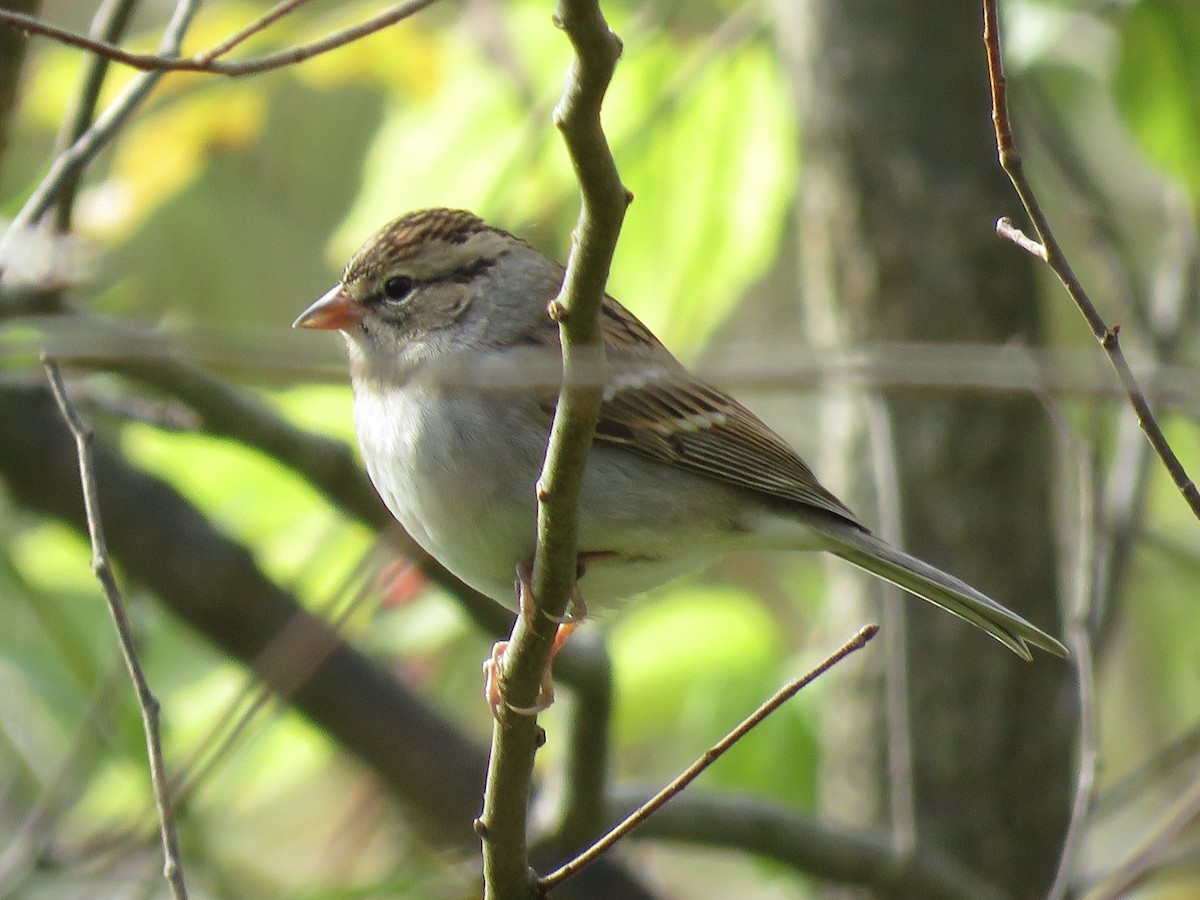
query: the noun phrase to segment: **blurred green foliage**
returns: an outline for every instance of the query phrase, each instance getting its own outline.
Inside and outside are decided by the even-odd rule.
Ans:
[[[494,20],[460,6],[440,7],[355,46],[283,71],[237,81],[171,76],[116,149],[99,160],[79,205],[79,228],[107,253],[77,294],[94,309],[199,334],[209,341],[250,334],[257,364],[237,375],[297,423],[351,440],[346,388],[279,383],[321,339],[285,333],[294,315],[332,282],[348,253],[387,218],[424,205],[468,206],[564,260],[577,208],[576,187],[550,116],[570,54],[544,3],[522,0],[493,7]],[[701,350],[781,257],[791,265],[785,234],[798,176],[796,116],[767,16],[758,6],[619,3],[610,14],[626,50],[605,109],[605,123],[624,179],[634,193],[610,288],[683,356]],[[82,867],[0,870],[0,895],[15,884],[28,897],[124,890],[153,876],[156,862],[141,729],[84,545],[72,532],[21,515],[1,489],[0,786],[8,808],[30,810],[49,798],[63,807],[63,852],[108,861],[92,843],[116,842],[103,887]],[[375,795],[367,775],[337,755],[323,736],[295,716],[270,704],[200,785],[180,819],[197,896],[307,896],[430,896],[442,864],[406,841],[404,825]],[[617,682],[616,765],[624,778],[664,781],[841,636],[784,629],[804,616],[773,606],[745,586],[765,578],[797,608],[819,603],[820,568],[814,561],[769,560],[730,565],[663,589],[597,627],[609,628]],[[1012,3],[1022,69],[1032,78],[1062,76],[1048,91],[1065,120],[1114,122],[1124,131],[1098,151],[1152,179],[1134,148],[1195,199],[1200,191],[1200,8],[1188,0],[1143,0],[1124,10],[1095,13],[1066,4]],[[228,442],[132,421],[120,428],[120,445],[133,461],[168,480],[227,532],[250,547],[266,571],[316,609],[337,597],[373,541],[280,465]],[[1165,479],[1158,478],[1150,512],[1155,529],[1185,536],[1175,557],[1140,551],[1131,577],[1135,627],[1118,641],[1154,694],[1113,701],[1105,713],[1123,723],[1107,740],[1153,747],[1152,734],[1189,727],[1200,704],[1195,527]],[[348,621],[349,635],[423,691],[482,741],[491,721],[479,698],[478,665],[488,645],[447,597],[433,590],[405,605],[381,610],[375,597]],[[127,585],[144,660],[165,710],[168,757],[181,761],[244,705],[245,676]],[[752,792],[798,808],[814,804],[821,684],[803,694],[706,776],[708,788]],[[11,152],[4,162],[0,209],[12,213],[45,168],[52,135],[76,87],[82,53],[42,43],[33,57]],[[297,14],[249,46],[259,50],[319,34],[363,11],[352,8]],[[258,4],[210,2],[191,42],[204,47],[258,13]],[[1190,461],[1200,458],[1192,422],[1179,422],[1170,434]],[[111,384],[95,378],[96,404],[85,411],[104,418]],[[553,726],[545,766],[561,751]],[[117,71],[105,95],[111,97],[129,74]],[[149,21],[139,43],[156,40]],[[4,820],[4,839],[22,823]]]
[[[1183,183],[1194,197],[1200,198],[1200,33],[1200,6],[1189,0],[1142,0],[1132,7],[1121,28],[1119,61],[1114,81],[1115,95],[1121,112],[1148,158]]]

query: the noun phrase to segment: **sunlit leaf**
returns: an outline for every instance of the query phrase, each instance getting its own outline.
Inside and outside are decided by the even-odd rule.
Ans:
[[[649,28],[632,36],[605,105],[604,119],[618,167],[636,199],[628,214],[610,280],[610,290],[677,348],[698,348],[775,256],[796,170],[794,120],[781,68],[767,44],[750,38],[716,52],[707,42]],[[540,4],[516,4],[510,36],[529,84],[507,74],[461,33],[447,32],[445,54],[455,60],[440,88],[421,103],[407,98],[393,106],[368,155],[362,192],[334,242],[330,261],[339,266],[370,233],[404,211],[425,206],[456,206],[474,209],[495,224],[518,232],[561,261],[578,206],[577,189],[560,137],[549,121],[569,56],[558,35],[540,26],[545,14]]]
[[[678,96],[665,105],[659,88],[680,63],[685,48],[655,47],[659,60],[641,60],[622,72],[623,84],[642,76],[643,108],[615,88],[609,118],[618,137],[614,140],[624,179],[637,198],[628,213],[612,278],[612,290],[675,348],[699,348],[777,253],[785,211],[797,169],[793,117],[778,62],[760,43],[750,42],[715,57],[684,83],[672,85]]]
[[[1156,164],[1183,182],[1195,198],[1200,196],[1200,6],[1190,0],[1142,0],[1128,14],[1122,24],[1120,58],[1114,85],[1119,108],[1148,157]]]
[[[690,698],[748,676],[756,679],[764,667],[778,660],[779,645],[771,618],[756,600],[733,589],[721,590],[689,584],[666,591],[661,599],[641,601],[623,611],[612,629],[612,651],[619,692],[628,702],[622,715],[647,716],[646,721],[630,721],[622,725],[634,731],[658,721],[658,727],[683,711]]]
[[[102,224],[108,238],[116,238],[142,222],[150,210],[178,191],[196,176],[210,154],[219,148],[231,149],[247,146],[259,136],[263,123],[267,99],[261,90],[242,87],[207,93],[141,118],[131,129],[114,158],[109,179],[93,191],[84,208],[94,229]]]
[[[371,544],[366,529],[346,523],[342,516],[324,504],[315,490],[280,464],[231,443],[194,435],[167,435],[148,427],[130,426],[124,434],[124,449],[140,464],[167,479],[230,534],[254,548],[259,562],[268,574],[288,585],[300,577],[305,588],[320,598],[335,592]]]

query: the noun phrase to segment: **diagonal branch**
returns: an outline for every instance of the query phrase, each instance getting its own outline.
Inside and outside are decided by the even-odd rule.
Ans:
[[[84,36],[25,14],[0,10],[0,23],[23,32],[41,35],[146,73],[187,72],[216,74],[235,77],[259,73],[295,64],[354,42],[392,25],[432,5],[438,0],[406,0],[359,24],[343,29],[316,41],[245,60],[223,61],[218,58],[293,10],[299,3],[294,0],[281,4],[238,32],[206,50],[187,58],[180,58],[171,52],[141,53],[127,51],[112,43]]]
[[[747,734],[806,686],[851,654],[864,647],[879,632],[879,625],[864,626],[860,631],[811,671],[785,685],[740,724],[653,797],[634,811],[582,854],[540,880],[538,886],[542,893],[547,892],[568,879],[597,859],[620,840],[642,824],[682,791]]]
[[[1006,80],[1003,71],[997,16],[996,0],[984,0],[984,42],[986,47],[996,140],[1000,165],[1009,177],[1036,231],[1037,241],[1031,239],[1005,219],[998,220],[997,227],[999,233],[1032,254],[1044,260],[1061,282],[1086,320],[1094,337],[1105,351],[1147,438],[1196,517],[1200,519],[1200,491],[1188,475],[1153,415],[1144,392],[1130,368],[1119,344],[1119,325],[1108,326],[1074,272],[1057,240],[1024,172],[1023,162],[1014,142],[1008,108]]]
[[[122,597],[110,561],[101,520],[92,455],[93,432],[78,416],[70,402],[57,364],[46,358],[43,364],[54,398],[75,442],[88,532],[93,554],[92,568],[103,590],[118,636],[122,655],[135,691],[143,722],[152,784],[157,808],[164,858],[164,874],[176,900],[186,900],[187,894],[162,748],[160,724],[160,704],[152,692],[141,665]]]

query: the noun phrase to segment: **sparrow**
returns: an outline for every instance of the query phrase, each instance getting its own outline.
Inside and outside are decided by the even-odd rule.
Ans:
[[[297,317],[294,327],[342,331],[348,351],[356,434],[369,476],[391,513],[421,546],[462,581],[511,609],[519,606],[513,571],[527,572],[536,547],[536,489],[561,378],[559,328],[547,309],[560,290],[565,269],[530,245],[464,210],[428,209],[407,213],[384,226],[351,257],[338,283]],[[963,618],[1029,661],[1032,646],[1064,658],[1070,654],[1058,640],[956,577],[889,545],[824,486],[789,444],[733,397],[693,376],[635,316],[607,295],[600,310],[607,361],[602,407],[580,492],[578,545],[581,573],[576,610],[606,608],[732,553],[750,549],[823,550]]]

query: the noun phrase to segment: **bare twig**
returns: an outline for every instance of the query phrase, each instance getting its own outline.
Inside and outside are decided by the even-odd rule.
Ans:
[[[64,121],[54,151],[60,153],[80,138],[91,124],[110,61],[102,56],[94,55],[87,65],[74,101],[74,108]],[[117,42],[128,26],[139,0],[107,0],[98,10],[93,20],[90,32],[93,37],[109,42]],[[70,232],[74,202],[82,174],[81,168],[65,181],[60,192],[55,215],[55,226],[59,232]]]
[[[70,190],[87,164],[117,135],[167,71],[209,72],[227,75],[244,75],[294,64],[362,38],[410,16],[431,5],[437,0],[411,0],[395,5],[372,19],[314,42],[237,63],[224,63],[211,57],[228,49],[293,9],[295,3],[282,3],[251,25],[207,51],[187,60],[178,58],[183,35],[199,7],[199,0],[179,0],[156,54],[133,54],[114,46],[47,25],[36,18],[0,10],[0,23],[55,38],[86,49],[109,60],[124,63],[143,70],[76,141],[56,157],[48,172],[0,238],[0,279],[13,267],[14,247],[26,238],[34,226],[58,200],[64,190]],[[25,280],[8,276],[9,283]]]
[[[86,131],[69,147],[55,158],[47,174],[22,207],[0,239],[0,280],[4,279],[12,265],[12,249],[15,241],[24,240],[33,227],[57,201],[61,191],[121,130],[125,124],[146,98],[163,73],[147,72],[131,81]],[[199,7],[199,0],[179,0],[161,41],[160,52],[169,56],[177,55],[184,35]]]
[[[179,58],[174,52],[140,53],[127,51],[113,44],[83,36],[28,15],[0,10],[0,22],[22,31],[47,37],[147,73],[187,72],[216,74],[235,77],[259,73],[295,64],[349,44],[407,18],[433,4],[438,0],[406,0],[363,22],[338,31],[322,39],[261,56],[237,61],[222,61],[218,58],[300,5],[294,1],[278,5],[258,20],[210,48],[191,57]]]
[[[1048,900],[1061,900],[1067,896],[1093,802],[1098,759],[1095,711],[1095,679],[1092,630],[1095,602],[1100,584],[1097,545],[1098,526],[1096,505],[1097,481],[1091,456],[1075,437],[1070,425],[1057,404],[1044,394],[1043,402],[1056,427],[1062,453],[1075,459],[1077,508],[1075,516],[1062,515],[1061,535],[1080,535],[1073,547],[1063,548],[1074,557],[1074,567],[1061,594],[1068,599],[1064,617],[1065,636],[1075,664],[1079,702],[1078,769],[1073,803],[1054,881],[1047,893]]]
[[[689,791],[677,796],[628,837],[633,841],[657,841],[714,851],[730,851],[772,861],[806,877],[867,888],[868,896],[884,898],[910,897],[925,900],[1000,900],[1011,896],[932,842],[918,843],[909,854],[899,854],[894,848],[894,842],[884,830],[845,825],[757,797],[724,790],[708,793],[696,784]],[[617,786],[609,798],[614,810],[629,811],[643,806],[652,792],[638,787]]]
[[[996,223],[996,230],[998,234],[1020,247],[1030,254],[1048,262],[1046,246],[1029,237],[1012,223],[1008,217],[1000,217]]]
[[[1181,833],[1200,819],[1200,778],[1197,778],[1170,808],[1139,847],[1111,873],[1097,885],[1084,894],[1085,900],[1113,900],[1130,896],[1134,887],[1146,879],[1157,865],[1166,857],[1166,851]]]
[[[802,689],[846,657],[865,646],[878,632],[880,626],[868,624],[820,664],[805,675],[788,683],[675,779],[582,854],[540,880],[537,887],[544,893],[562,883],[599,857],[684,789],[743,737]]]
[[[228,53],[245,41],[264,30],[285,16],[293,12],[309,0],[285,0],[276,5],[261,17],[242,29],[196,57],[200,60],[212,61]]]
[[[132,631],[109,559],[101,521],[91,457],[92,431],[77,415],[67,396],[60,371],[54,361],[45,358],[43,365],[56,402],[75,440],[79,461],[79,469],[89,535],[93,554],[92,567],[102,587],[118,634],[120,646],[140,707],[146,740],[152,785],[157,806],[164,857],[164,874],[176,900],[186,900],[187,894],[162,750],[159,720],[160,707],[147,682],[138,657]]]
[[[582,198],[581,211],[562,289],[548,311],[560,324],[563,378],[543,469],[537,484],[538,507],[537,542],[531,582],[538,609],[546,615],[518,616],[500,677],[502,699],[495,724],[483,812],[477,826],[483,841],[485,897],[532,897],[534,886],[528,864],[527,813],[534,757],[542,734],[534,718],[515,711],[534,706],[557,627],[552,619],[563,615],[576,579],[579,491],[602,400],[604,357],[599,311],[624,212],[631,196],[622,184],[600,123],[600,107],[621,51],[621,42],[608,27],[597,0],[558,0],[554,21],[565,30],[575,52],[555,117],[579,180]]]
[[[890,829],[894,850],[901,855],[911,853],[916,844],[916,809],[911,708],[909,702],[909,676],[906,647],[909,604],[903,601],[903,592],[896,586],[885,583],[879,587],[885,593],[881,616],[884,624],[885,679],[884,683]],[[866,422],[881,535],[896,546],[904,546],[902,530],[902,514],[895,439],[888,407],[879,393],[870,393],[866,399]]]
[[[984,40],[987,56],[996,140],[1000,164],[1012,182],[1037,234],[1037,241],[1033,241],[1001,218],[997,231],[1028,251],[1043,259],[1059,279],[1088,323],[1095,338],[1105,350],[1144,432],[1195,516],[1200,519],[1200,492],[1185,470],[1154,417],[1145,394],[1130,369],[1119,344],[1119,326],[1106,324],[1070,266],[1024,173],[1022,160],[1015,146],[1008,109],[1006,80],[1003,72],[997,16],[996,0],[983,0],[984,16]]]

